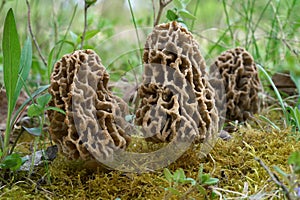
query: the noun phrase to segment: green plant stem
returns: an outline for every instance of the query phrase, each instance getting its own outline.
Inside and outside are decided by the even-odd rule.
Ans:
[[[234,35],[232,29],[231,30],[230,18],[226,7],[226,3],[225,0],[221,1],[223,2],[223,6],[226,17],[226,21],[228,28],[229,31],[232,39],[234,39]]]
[[[135,30],[137,39],[138,40],[139,54],[140,62],[142,65],[142,50],[141,43],[139,35],[137,26],[135,18],[132,7],[131,1],[129,0],[128,1],[128,2],[130,9],[131,14],[133,23],[134,25]]]
[[[63,38],[61,43],[59,47],[59,49],[56,55],[56,60],[58,60],[58,58],[62,50],[63,45],[69,32],[75,16],[75,15],[77,11],[78,5],[77,3],[73,11],[69,24]]]
[[[197,0],[197,1],[194,11],[193,15],[196,16],[197,14],[198,8],[200,4],[200,0]],[[195,21],[197,20],[195,19],[193,19],[191,25],[190,30],[193,31]]]
[[[266,61],[270,59],[268,58],[275,57],[274,53],[271,53],[276,49],[277,43],[273,43],[273,41],[272,40],[277,37],[275,37],[277,33],[278,27],[278,23],[276,19],[277,19],[279,7],[280,7],[280,2],[279,0],[277,6],[274,10],[274,15],[271,27],[271,31],[270,31],[266,48],[266,54],[265,59]],[[276,59],[273,61],[276,62]]]
[[[220,45],[220,43],[226,35],[230,28],[228,27],[217,41],[217,42],[214,43],[214,46],[211,47],[208,52],[207,55],[210,55],[215,48],[219,45]]]
[[[256,54],[255,54],[257,59],[259,60],[257,61],[261,61],[261,56],[259,52],[259,48],[257,44],[257,42],[255,36],[255,31],[257,30],[258,26],[260,23],[263,17],[265,12],[269,6],[269,5],[271,1],[272,0],[269,0],[264,7],[261,13],[260,14],[258,19],[253,28],[251,29],[252,33],[252,39],[255,49]]]
[[[11,128],[10,123],[11,125],[10,120],[11,122],[11,116],[12,112],[8,112],[8,114],[6,124],[6,128],[4,138],[4,143],[2,148],[3,150],[3,157],[1,158],[5,158],[8,155],[9,151],[8,152],[9,148],[9,143]],[[10,100],[8,103],[8,108],[10,105],[9,106],[10,102]]]

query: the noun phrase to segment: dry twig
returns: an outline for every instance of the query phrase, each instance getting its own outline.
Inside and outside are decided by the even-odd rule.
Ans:
[[[34,35],[32,31],[31,23],[31,19],[30,15],[31,15],[30,5],[28,0],[26,0],[26,2],[28,9],[28,28],[33,41],[35,46],[37,49],[39,56],[46,67],[47,65],[47,63],[44,57],[41,52],[41,50]]]
[[[290,196],[288,188],[281,182],[280,181],[276,175],[272,172],[271,171],[264,163],[261,159],[257,158],[254,159],[258,162],[259,162],[259,163],[266,171],[269,175],[271,179],[275,182],[275,184],[282,188],[283,191],[288,200],[292,200],[291,196]]]
[[[91,5],[92,4],[88,4],[85,0],[84,9],[84,28],[81,38],[81,44],[80,49],[83,49],[84,42],[85,38],[85,36],[87,28],[87,13],[88,9]]]
[[[162,14],[163,10],[168,4],[172,2],[172,0],[160,0],[159,9],[156,19],[155,18],[154,26],[158,25]]]

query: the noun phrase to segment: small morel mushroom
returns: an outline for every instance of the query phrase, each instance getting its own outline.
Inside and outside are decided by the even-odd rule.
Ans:
[[[63,56],[62,59],[55,64],[51,77],[51,85],[48,92],[53,96],[49,106],[54,106],[66,112],[66,115],[52,110],[48,111],[50,123],[49,131],[52,138],[58,145],[60,151],[70,159],[96,160],[100,162],[107,159],[111,159],[113,152],[125,148],[129,144],[130,138],[125,132],[126,122],[124,118],[126,113],[126,104],[119,98],[113,95],[107,88],[109,77],[97,54],[91,50],[78,50],[71,54]]]
[[[226,120],[229,121],[237,120],[240,121],[244,121],[248,118],[253,114],[259,112],[259,99],[258,94],[261,89],[261,86],[256,65],[251,55],[245,49],[241,48],[236,48],[224,52],[219,56],[217,58],[210,68],[211,75],[218,72],[223,80],[225,89],[226,95],[223,96],[217,95],[218,103],[223,101],[225,97],[226,107]]]
[[[177,23],[173,22],[156,26],[148,37],[146,42],[143,56],[144,68],[143,81],[138,91],[141,102],[136,113],[136,124],[142,126],[144,131],[145,136],[149,140],[157,142],[169,142],[175,140],[189,140],[193,139],[196,142],[201,142],[206,139],[212,138],[218,132],[218,112],[215,106],[214,91],[209,82],[205,70],[205,62],[200,53],[198,45],[191,34]]]

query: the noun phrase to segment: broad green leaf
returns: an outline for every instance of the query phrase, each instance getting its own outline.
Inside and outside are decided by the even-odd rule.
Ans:
[[[173,178],[174,176],[174,181],[178,183],[180,183],[184,182],[184,181],[186,178],[185,173],[182,168],[177,169],[174,173]]]
[[[101,31],[97,30],[90,30],[92,31],[87,31],[85,34],[85,40],[89,40],[90,39],[96,35]],[[81,42],[81,38],[79,37],[77,41],[77,43]]]
[[[96,0],[85,0],[85,3],[89,6],[90,6],[96,3],[98,1]]]
[[[298,129],[299,132],[300,130],[300,111],[298,107],[296,107],[294,108],[295,114],[295,119]]]
[[[31,104],[28,108],[27,113],[29,117],[33,117],[40,116],[42,113],[43,115],[44,110],[40,105],[36,104]]]
[[[168,10],[167,13],[166,17],[167,17],[168,20],[172,21],[176,21],[178,19],[178,15],[172,10]]]
[[[30,71],[32,62],[32,46],[30,38],[27,38],[21,53],[20,64],[18,77],[18,81],[16,87],[14,96],[17,97],[15,100],[19,97],[21,90],[25,81],[26,81]],[[13,102],[14,104],[17,102]]]
[[[42,129],[40,127],[28,128],[23,126],[23,127],[26,131],[32,135],[36,136],[40,136],[42,132]]]
[[[6,92],[8,100],[8,110],[9,114],[8,115],[13,111],[17,97],[14,96],[17,82],[20,62],[21,49],[15,21],[14,14],[12,9],[9,9],[9,10],[5,19],[3,34],[2,46],[3,52],[3,58],[4,78],[4,82],[6,90]]]
[[[38,105],[42,107],[42,108],[46,108],[45,107],[50,101],[52,97],[51,94],[47,93],[43,95],[42,95],[37,98],[37,101]]]
[[[179,16],[183,17],[184,18],[191,19],[195,20],[197,18],[195,16],[190,13],[190,12],[184,9],[182,9],[178,11]]]
[[[72,39],[73,43],[72,42],[68,42],[73,44],[76,43],[79,39],[80,41],[80,37],[72,31],[70,31],[70,35]],[[63,41],[66,42],[68,41]]]
[[[300,65],[295,64],[295,69],[296,67],[297,71],[295,70],[291,70],[290,72],[291,78],[295,84],[297,88],[299,94],[300,92],[300,71],[299,73],[300,69]]]
[[[184,5],[181,0],[173,0],[173,3],[176,9],[177,8],[178,9],[185,8]]]
[[[14,171],[18,170],[21,166],[22,164],[22,159],[20,155],[16,153],[14,153],[10,155],[6,157],[5,157],[4,161],[2,163],[1,167],[7,169],[9,169]]]
[[[219,179],[217,178],[209,178],[208,180],[204,182],[204,184],[209,185],[214,185],[218,183],[219,181]]]
[[[210,179],[210,175],[208,174],[202,174],[200,181],[200,184],[205,184],[207,180],[208,181]]]
[[[192,0],[181,0],[181,2],[184,7],[185,9],[186,7],[190,2]]]
[[[298,151],[297,152],[293,152],[289,157],[288,160],[288,164],[293,165],[294,165],[293,167],[295,172],[298,173],[300,173],[300,152]]]
[[[171,183],[172,183],[173,179],[172,177],[173,177],[170,171],[168,170],[170,169],[165,168],[164,171],[164,175],[168,182]]]

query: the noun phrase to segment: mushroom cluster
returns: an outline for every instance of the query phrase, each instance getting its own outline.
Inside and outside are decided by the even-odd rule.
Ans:
[[[144,133],[148,140],[160,142],[169,142],[173,140],[181,140],[192,139],[198,142],[203,142],[203,140],[211,138],[218,130],[218,112],[215,106],[214,91],[209,82],[205,70],[205,62],[200,53],[197,42],[193,38],[190,32],[183,28],[176,22],[156,26],[152,32],[148,37],[146,42],[143,56],[144,68],[143,81],[138,91],[139,96],[141,100],[139,107],[136,113],[136,124],[143,127]]]
[[[142,127],[143,134],[146,139],[155,142],[170,142],[185,141],[197,143],[202,143],[213,140],[217,135],[222,124],[222,112],[226,113],[226,120],[246,120],[252,113],[256,113],[259,108],[258,93],[260,89],[260,84],[256,67],[252,57],[248,52],[241,48],[230,50],[221,54],[210,68],[210,75],[205,71],[206,64],[199,50],[199,45],[193,38],[192,34],[175,22],[157,25],[147,38],[143,56],[144,69],[142,82],[138,89],[139,104],[135,116],[135,124]],[[115,152],[126,148],[130,141],[129,131],[130,125],[126,122],[125,117],[128,113],[127,104],[120,98],[112,94],[108,87],[109,76],[96,53],[91,50],[78,50],[71,54],[63,56],[61,60],[56,63],[51,78],[51,85],[48,92],[53,96],[49,106],[55,106],[66,113],[53,110],[48,111],[50,122],[50,134],[61,150],[68,158],[75,159],[80,158],[86,160],[90,159],[100,161],[111,160]]]
[[[235,48],[224,52],[219,56],[217,58],[211,66],[210,69],[211,74],[219,73],[224,84],[226,95],[221,96],[216,93],[217,102],[226,102],[226,120],[229,121],[237,120],[240,121],[244,121],[255,113],[259,112],[259,98],[258,94],[261,89],[261,86],[256,65],[252,57],[249,52],[242,48]]]
[[[107,87],[109,77],[97,54],[91,50],[78,50],[71,54],[63,56],[62,59],[55,64],[51,77],[51,84],[49,91],[53,98],[49,104],[58,108],[65,112],[65,114],[50,109],[48,113],[50,124],[49,130],[52,138],[58,145],[62,153],[71,159],[75,159],[80,158],[84,160],[102,160],[109,159],[114,151],[126,148],[130,141],[130,137],[126,133],[126,122],[124,117],[127,106],[124,101],[111,93]]]

